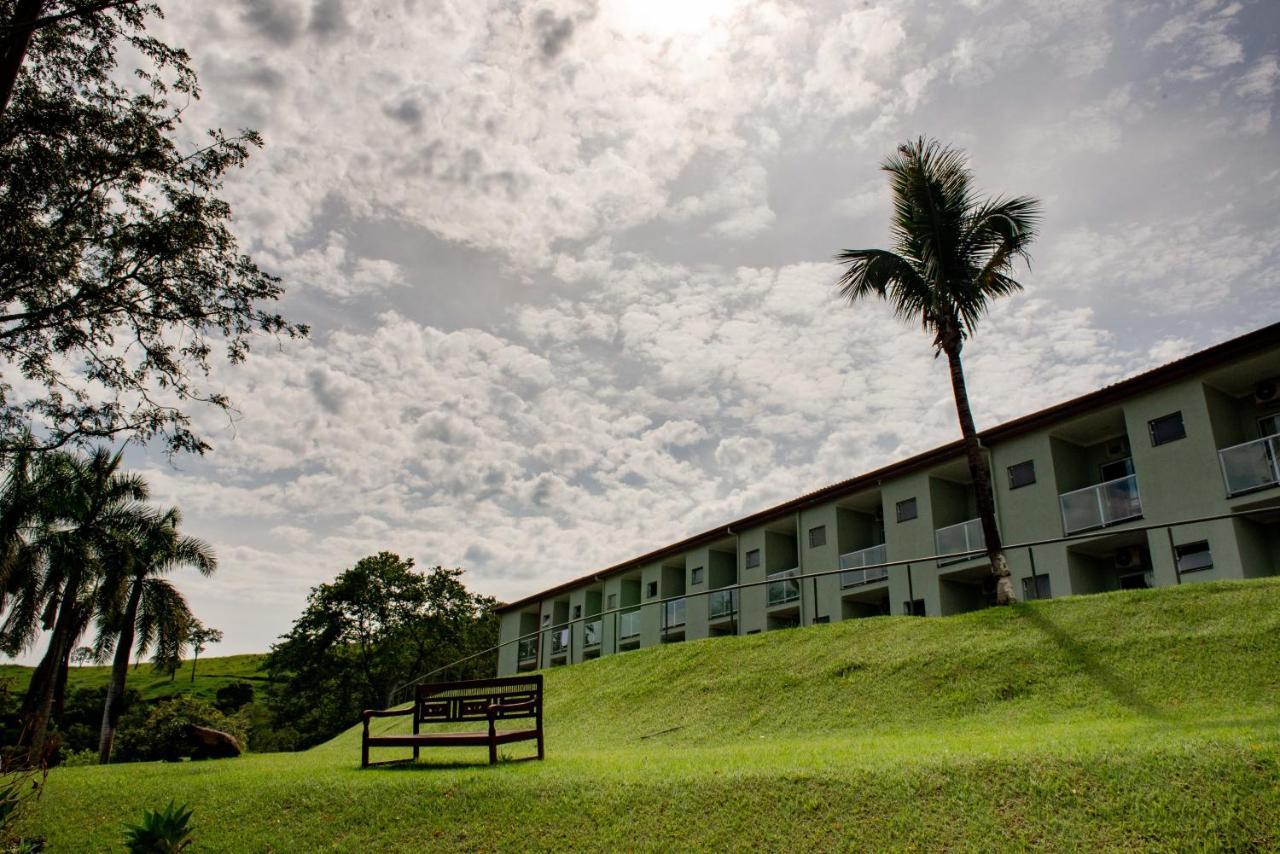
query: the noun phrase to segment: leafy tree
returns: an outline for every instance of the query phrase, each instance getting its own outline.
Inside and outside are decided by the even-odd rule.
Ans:
[[[131,653],[141,656],[154,647],[162,657],[176,654],[186,642],[194,643],[196,622],[183,595],[161,576],[179,567],[190,566],[207,576],[216,569],[216,558],[211,548],[198,539],[180,534],[181,514],[175,507],[162,513],[154,511],[147,513],[132,536],[122,537],[100,590],[98,610],[99,650],[104,655],[114,649],[112,672],[104,704],[98,745],[100,760],[105,765],[110,759],[112,744],[119,715],[118,698],[124,695]]]
[[[175,761],[191,754],[190,726],[194,725],[218,730],[234,736],[243,746],[246,742],[246,735],[236,717],[224,715],[205,700],[184,694],[171,697],[136,711],[121,721],[118,739],[118,759],[125,761]]]
[[[274,645],[264,665],[272,681],[270,700],[276,729],[298,731],[303,747],[326,739],[357,720],[363,708],[383,708],[392,689],[405,681],[496,644],[497,634],[494,600],[469,592],[461,581],[462,570],[434,567],[425,573],[414,570],[414,560],[385,552],[362,559],[330,583],[318,585],[309,594],[307,607],[281,641]],[[493,673],[493,657],[483,655],[453,672],[458,678]]]
[[[98,655],[92,647],[84,646],[80,646],[75,649],[71,657],[71,661],[76,664],[77,668],[81,668],[86,664],[98,661]]]
[[[1037,233],[1041,205],[1034,197],[977,198],[964,153],[924,138],[902,146],[881,165],[889,173],[894,209],[891,225],[894,249],[847,249],[836,256],[847,267],[839,282],[841,293],[852,305],[872,296],[886,300],[900,319],[920,323],[932,337],[936,352],[946,355],[967,460],[1000,605],[1015,599],[996,522],[989,465],[977,438],[961,361],[963,345],[987,311],[991,300],[1021,291],[1022,285],[1010,276],[1015,260],[1028,258],[1027,249]]]
[[[197,620],[188,635],[187,643],[191,646],[193,653],[193,664],[191,676],[191,681],[194,685],[196,674],[196,669],[199,654],[204,651],[209,644],[220,643],[223,639],[223,632],[215,628],[206,627]]]
[[[161,11],[155,3],[91,4],[69,0],[0,0],[0,84],[13,73],[12,98],[0,118],[0,324],[0,441],[13,446],[29,428],[42,450],[106,437],[159,438],[171,452],[202,452],[209,446],[192,429],[188,408],[202,402],[230,413],[231,402],[202,381],[219,353],[236,363],[244,359],[253,335],[304,336],[307,330],[262,307],[282,296],[281,284],[242,252],[229,227],[233,211],[219,193],[228,172],[243,165],[261,139],[250,129],[231,136],[213,129],[202,145],[186,145],[181,128],[184,108],[200,91],[187,54],[147,34],[146,24]],[[133,82],[126,86],[119,64],[122,54],[140,63]],[[46,22],[35,30],[21,26],[37,18]]]

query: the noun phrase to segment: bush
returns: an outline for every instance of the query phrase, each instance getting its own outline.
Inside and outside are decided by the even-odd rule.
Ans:
[[[134,826],[126,824],[125,846],[131,854],[169,854],[183,850],[193,842],[189,821],[194,811],[185,806],[177,807],[172,800],[163,811],[144,811],[142,822]]]
[[[59,767],[78,767],[89,766],[99,764],[99,752],[95,749],[89,748],[76,751],[69,751],[64,749],[61,753],[61,759],[59,763]]]
[[[216,691],[214,705],[221,712],[228,715],[233,714],[249,703],[253,702],[255,693],[253,685],[248,682],[240,681],[221,687]]]
[[[119,761],[176,761],[190,754],[191,745],[187,727],[195,725],[223,731],[235,737],[243,747],[246,743],[245,734],[239,720],[224,715],[205,700],[183,695],[164,700],[151,707],[144,717],[140,714],[131,714],[127,721],[123,718],[117,738],[116,753]]]

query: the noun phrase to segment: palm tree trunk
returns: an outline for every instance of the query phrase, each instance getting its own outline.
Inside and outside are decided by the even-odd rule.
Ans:
[[[979,442],[968,399],[960,352],[962,345],[958,335],[944,342],[942,347],[947,356],[957,413],[961,428],[966,456],[975,494],[977,508],[983,531],[987,555],[990,560],[992,573],[996,581],[997,604],[1004,605],[1015,601],[1007,559],[1004,553],[996,521],[995,506],[989,465]]]
[[[19,0],[6,27],[7,36],[0,45],[0,116],[7,110],[17,78],[26,55],[34,30],[28,25],[39,19],[43,10],[44,0]]]
[[[58,681],[59,668],[65,658],[66,646],[75,622],[75,594],[79,584],[78,572],[72,572],[65,581],[63,597],[45,656],[40,665],[41,678],[39,684],[32,683],[25,705],[29,710],[24,716],[24,728],[29,738],[29,760],[36,761],[42,759]]]
[[[134,640],[137,615],[142,593],[141,579],[135,579],[114,653],[111,677],[107,689],[100,732],[99,755],[100,764],[109,764],[115,734],[120,714],[120,704],[126,685],[130,655]]]

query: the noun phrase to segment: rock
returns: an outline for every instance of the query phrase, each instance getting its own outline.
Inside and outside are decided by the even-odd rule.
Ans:
[[[231,758],[239,756],[242,752],[242,747],[235,737],[225,732],[192,724],[188,724],[188,732],[191,748],[190,756],[194,760],[204,759]]]

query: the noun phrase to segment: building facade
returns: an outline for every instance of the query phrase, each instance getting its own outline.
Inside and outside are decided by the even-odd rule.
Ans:
[[[1076,399],[981,432],[991,468],[999,526],[1019,598],[1033,599],[1217,579],[1238,579],[1280,573],[1280,324],[1273,325]],[[987,606],[994,593],[962,444],[955,442],[834,485],[501,607],[500,675],[572,663],[632,649],[717,635],[742,634],[884,614],[949,615]]]

